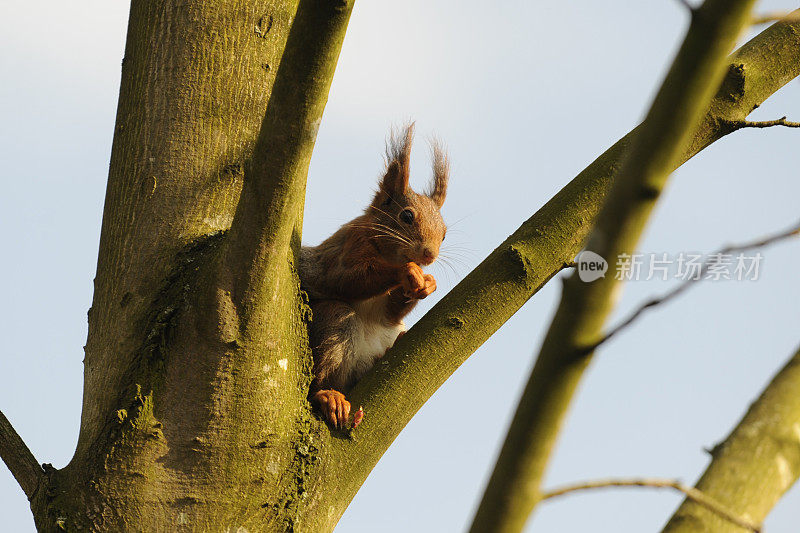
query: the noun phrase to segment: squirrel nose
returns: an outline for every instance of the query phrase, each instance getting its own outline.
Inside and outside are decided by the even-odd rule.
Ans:
[[[435,256],[434,251],[429,248],[425,247],[423,251],[423,258],[427,261],[433,261],[433,260]]]

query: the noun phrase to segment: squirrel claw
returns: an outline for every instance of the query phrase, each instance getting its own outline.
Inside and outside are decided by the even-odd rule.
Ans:
[[[349,417],[351,407],[349,403],[340,391],[332,390],[321,390],[316,392],[313,397],[314,401],[318,404],[325,420],[335,428],[342,429],[346,427]]]
[[[352,429],[354,429],[360,424],[364,417],[364,412],[363,407],[359,407],[358,411],[355,413],[353,422],[352,427]]]

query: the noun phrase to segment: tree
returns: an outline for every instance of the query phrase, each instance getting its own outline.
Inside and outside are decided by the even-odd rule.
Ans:
[[[3,455],[30,498],[39,529],[73,528],[122,529],[127,522],[149,530],[174,520],[213,529],[235,525],[259,529],[325,530],[332,527],[374,464],[414,413],[444,380],[579,250],[611,183],[612,171],[626,143],[619,143],[546,205],[426,316],[371,376],[358,386],[354,398],[363,400],[369,418],[350,438],[332,433],[311,415],[305,396],[310,373],[305,324],[310,318],[292,264],[300,238],[305,174],[352,3],[328,5],[306,0],[296,3],[245,5],[238,3],[163,7],[133,4],[107,196],[86,359],[84,408],[78,447],[71,463],[63,470],[41,469],[4,423],[11,455]],[[740,127],[751,108],[798,74],[796,24],[781,23],[740,51],[687,156]],[[336,483],[335,498],[323,489]],[[540,227],[555,228],[543,237]]]

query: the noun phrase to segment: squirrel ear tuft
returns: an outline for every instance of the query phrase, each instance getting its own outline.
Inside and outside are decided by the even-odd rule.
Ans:
[[[397,197],[405,195],[408,189],[409,183],[409,167],[411,148],[414,131],[414,123],[412,122],[405,127],[401,133],[394,129],[391,133],[387,144],[386,153],[386,170],[380,185],[380,190],[390,196]]]
[[[434,139],[431,143],[433,175],[431,187],[427,195],[441,208],[445,200],[449,176],[449,161],[447,153],[438,140]]]

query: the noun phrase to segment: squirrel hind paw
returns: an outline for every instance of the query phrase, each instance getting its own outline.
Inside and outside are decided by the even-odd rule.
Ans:
[[[321,390],[316,392],[313,397],[321,412],[325,420],[333,427],[339,429],[343,429],[347,427],[351,406],[342,393],[333,389],[329,390]]]

